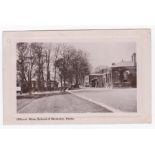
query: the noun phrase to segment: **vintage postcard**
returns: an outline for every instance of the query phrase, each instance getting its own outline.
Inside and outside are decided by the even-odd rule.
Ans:
[[[13,31],[3,32],[3,67],[4,117],[4,124],[47,124],[94,123],[151,123],[151,33],[149,29],[121,29],[119,30],[79,30],[33,31]]]

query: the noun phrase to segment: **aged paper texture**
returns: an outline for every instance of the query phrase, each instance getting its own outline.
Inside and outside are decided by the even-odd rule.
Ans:
[[[3,32],[3,72],[4,112],[4,124],[47,124],[96,123],[151,123],[151,33],[149,29],[128,29],[112,30],[80,30],[34,31],[13,31]]]

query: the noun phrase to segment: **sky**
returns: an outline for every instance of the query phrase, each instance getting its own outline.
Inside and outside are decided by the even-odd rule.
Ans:
[[[136,46],[135,42],[95,42],[89,43],[85,42],[81,43],[80,42],[78,43],[71,43],[71,45],[72,45],[78,49],[81,49],[87,52],[89,56],[89,60],[94,70],[97,66],[112,66],[110,65],[114,62],[116,63],[122,61],[122,59],[125,61],[131,61],[131,56],[135,51],[136,53]]]

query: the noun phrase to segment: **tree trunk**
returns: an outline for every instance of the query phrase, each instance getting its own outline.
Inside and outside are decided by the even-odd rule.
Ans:
[[[63,90],[65,93],[65,81],[66,83],[65,75],[63,81],[64,79],[63,83],[64,82]]]
[[[54,84],[56,80],[56,67],[55,65],[54,72]],[[54,86],[54,91],[55,89],[55,84]]]
[[[61,92],[62,90],[62,76],[60,76],[61,84]]]
[[[75,87],[78,88],[79,86],[78,87],[79,83],[79,78],[77,74],[76,75],[76,82]]]

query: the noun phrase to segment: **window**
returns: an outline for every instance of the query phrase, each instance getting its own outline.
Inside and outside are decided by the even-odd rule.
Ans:
[[[120,82],[120,73],[117,71],[115,71],[114,74],[114,81],[115,83]]]
[[[124,82],[128,82],[129,78],[129,76],[130,72],[127,70],[123,72],[123,80]]]

